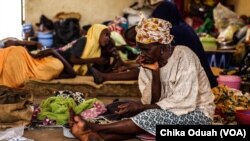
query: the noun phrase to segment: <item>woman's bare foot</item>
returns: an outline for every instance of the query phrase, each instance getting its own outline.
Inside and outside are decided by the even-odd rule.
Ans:
[[[105,81],[103,75],[103,74],[93,67],[90,67],[88,68],[91,74],[93,75],[94,81],[96,84],[100,84],[104,82]]]
[[[71,130],[72,134],[78,138],[79,137],[82,135],[83,135],[90,131],[90,129],[89,129],[86,121],[84,120],[79,116],[74,116],[73,120],[75,121],[71,121]]]
[[[80,141],[103,141],[105,140],[101,138],[100,135],[99,135],[95,132],[91,132],[93,131],[89,132],[90,133],[83,135],[80,139],[79,137]]]
[[[97,133],[92,131],[88,126],[88,125],[87,121],[83,120],[80,116],[75,116],[74,119],[74,123],[72,124],[71,131],[73,135],[81,141],[104,141]]]

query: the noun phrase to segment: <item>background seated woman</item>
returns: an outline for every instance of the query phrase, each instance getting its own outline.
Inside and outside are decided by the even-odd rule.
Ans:
[[[135,70],[137,71],[129,71],[132,69],[128,69],[128,65],[125,64],[120,57],[116,49],[115,45],[113,41],[110,37],[110,32],[107,26],[100,24],[93,24],[89,29],[87,33],[86,37],[82,37],[68,45],[64,47],[58,49],[64,58],[71,64],[78,75],[84,75],[92,73],[95,78],[99,78],[94,71],[96,70],[104,73],[108,73],[115,72],[116,75],[120,72],[124,73],[114,76],[114,75],[107,80],[137,80],[139,71],[137,67]],[[97,79],[95,79],[98,84],[102,82]],[[90,67],[90,73],[88,67]],[[126,72],[122,71],[126,70]]]

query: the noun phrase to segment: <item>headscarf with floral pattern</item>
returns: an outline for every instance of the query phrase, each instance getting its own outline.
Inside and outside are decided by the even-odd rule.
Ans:
[[[174,36],[170,34],[170,28],[172,28],[172,26],[170,22],[161,19],[155,18],[147,18],[149,19],[144,18],[143,17],[136,27],[137,34],[136,37],[136,41],[142,43],[147,44],[151,43],[158,42],[162,44],[170,44],[173,39]]]

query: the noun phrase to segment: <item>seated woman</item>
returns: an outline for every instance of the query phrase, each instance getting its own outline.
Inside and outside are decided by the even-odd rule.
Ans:
[[[169,21],[172,24],[173,28],[171,28],[170,33],[176,37],[172,43],[174,45],[183,45],[189,47],[198,57],[201,63],[201,64],[205,71],[207,75],[210,82],[211,88],[212,88],[218,85],[216,78],[213,74],[210,67],[203,47],[199,38],[195,32],[183,19],[177,7],[174,3],[167,1],[162,0],[158,0],[158,2],[154,2],[152,1],[154,0],[149,0],[156,4],[155,5],[155,8],[151,16],[155,18],[158,18]]]
[[[212,122],[215,108],[214,97],[211,91],[209,81],[205,72],[196,54],[187,47],[181,45],[173,46],[170,44],[174,37],[170,33],[171,24],[169,22],[155,18],[151,18],[149,19],[142,19],[136,28],[137,32],[136,39],[141,50],[141,54],[137,60],[140,65],[139,84],[139,88],[142,94],[141,101],[139,102],[129,102],[119,105],[115,114],[122,115],[129,118],[109,124],[97,124],[87,122],[79,116],[75,116],[69,120],[71,130],[75,137],[82,141],[90,141],[94,140],[99,141],[118,141],[134,137],[139,134],[144,133],[149,133],[156,136],[156,125],[210,125]]]
[[[54,78],[57,78],[64,75],[63,72],[67,73],[68,78],[69,77],[75,77],[75,73],[73,69],[67,61],[58,53],[55,50],[51,49],[41,51],[37,54],[36,55],[30,54],[28,50],[22,46],[9,46],[4,48],[0,48],[0,85],[5,85],[11,87],[21,87],[27,80],[31,79],[46,80],[50,80]],[[17,41],[21,43],[23,41]]]
[[[118,53],[117,52],[115,45],[113,41],[110,37],[110,32],[107,26],[100,24],[95,24],[90,27],[90,28],[87,33],[87,37],[82,37],[79,39],[64,47],[58,49],[59,51],[65,58],[71,64],[78,75],[84,75],[88,74],[93,70],[97,70],[104,73],[113,72],[117,73],[118,72],[123,71],[125,65],[126,66],[127,66],[121,59]],[[119,75],[114,78],[110,78],[110,80],[136,80],[138,77],[138,73],[134,73],[134,71],[130,71],[130,69],[125,69],[130,73],[126,72],[122,74],[124,75],[119,76]],[[95,82],[99,84],[101,82],[97,79],[94,80],[96,80]],[[93,72],[94,77],[96,78],[99,76],[96,76]],[[138,68],[135,70],[139,72]],[[88,66],[90,67],[90,71],[87,70],[89,70]],[[113,58],[113,61],[110,59]]]

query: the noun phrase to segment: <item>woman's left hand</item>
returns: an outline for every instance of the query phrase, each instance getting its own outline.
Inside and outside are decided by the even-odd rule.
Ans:
[[[88,125],[86,125],[86,121],[84,121],[79,115],[75,116],[74,116],[72,120],[69,121],[70,130],[73,135],[79,139],[80,139],[82,134],[88,130],[86,126]]]

